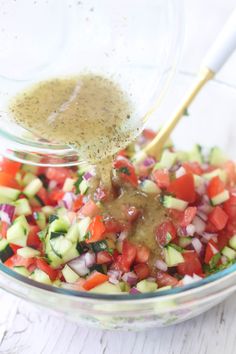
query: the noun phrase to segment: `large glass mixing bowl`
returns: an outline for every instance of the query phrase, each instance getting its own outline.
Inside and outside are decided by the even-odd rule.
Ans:
[[[177,323],[186,320],[206,311],[222,301],[236,290],[236,264],[226,269],[195,283],[165,291],[134,295],[105,295],[67,290],[40,284],[18,274],[0,263],[0,287],[6,291],[14,294],[29,302],[37,304],[59,315],[77,322],[81,325],[98,327],[103,329],[142,330],[153,327],[161,327]],[[236,143],[235,139],[236,123],[236,87],[231,87],[226,84],[214,81],[209,83],[193,104],[190,110],[190,115],[181,122],[174,133],[174,140],[179,147],[186,148],[197,142],[205,146],[211,146],[218,145],[228,153],[230,157],[236,159]],[[193,79],[192,75],[179,75],[176,83],[157,115],[167,117]],[[153,116],[149,123],[152,128],[157,128],[157,118]]]
[[[39,81],[57,77],[76,75],[85,72],[99,74],[112,78],[124,91],[128,93],[135,108],[131,118],[133,124],[141,129],[148,111],[156,105],[163,95],[171,79],[178,60],[182,41],[182,8],[179,0],[122,0],[118,1],[102,0],[98,2],[94,0],[66,0],[62,1],[52,0],[43,1],[27,0],[6,1],[2,0],[0,12],[0,137],[1,153],[8,157],[16,160],[33,164],[56,165],[73,165],[78,164],[79,160],[78,152],[67,146],[46,141],[9,121],[9,102],[18,93]]]

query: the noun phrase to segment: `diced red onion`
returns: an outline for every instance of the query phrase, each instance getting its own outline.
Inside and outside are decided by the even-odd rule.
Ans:
[[[149,167],[155,164],[156,162],[156,160],[152,157],[148,157],[143,161],[143,165],[146,167]]]
[[[198,210],[206,214],[207,214],[211,211],[212,207],[208,204],[203,204],[199,206],[198,205]]]
[[[204,221],[200,220],[202,219],[197,216],[195,216],[195,217],[192,222],[192,223],[195,227],[195,231],[196,233],[201,234],[204,232],[206,226]]]
[[[63,197],[62,200],[64,204],[65,208],[68,208],[66,209],[71,210],[73,206],[73,204],[76,198],[74,193],[70,192],[66,192]]]
[[[0,219],[3,221],[8,223],[9,225],[12,222],[15,211],[15,206],[7,204],[1,204],[0,207]]]
[[[91,267],[95,264],[96,258],[95,254],[90,252],[88,252],[84,254],[84,256],[86,267],[90,268]]]
[[[219,236],[215,233],[211,233],[203,232],[201,235],[203,238],[209,242],[213,237],[215,237]]]
[[[156,282],[156,279],[153,277],[149,277],[148,276],[147,281],[153,282]]]
[[[197,216],[199,216],[203,221],[207,221],[208,217],[203,211],[199,210],[197,212]]]
[[[184,167],[182,166],[179,168],[178,169],[175,173],[176,177],[177,178],[178,178],[186,174],[186,171]]]
[[[196,237],[192,239],[192,244],[194,248],[198,255],[201,253],[202,249],[202,245],[201,241],[197,238]]]
[[[189,224],[186,228],[187,235],[192,236],[193,236],[196,230],[195,226],[193,224]]]
[[[205,194],[205,196],[204,194],[202,198],[203,204],[209,204],[210,201],[208,196]]]
[[[187,235],[186,227],[178,227],[177,229],[177,233],[179,237],[186,237]]]
[[[157,260],[155,264],[156,268],[165,272],[168,270],[168,266],[167,265],[163,260],[159,259],[160,260]]]
[[[195,274],[192,275],[194,276],[187,275],[186,274],[182,280],[182,284],[184,285],[188,285],[197,281],[201,280],[202,278],[199,276]]]
[[[118,284],[122,274],[122,272],[117,270],[109,270],[107,273],[107,274],[109,277],[109,282],[111,282],[113,284]]]
[[[133,288],[130,289],[129,293],[133,295],[141,294],[139,293],[141,292],[137,290],[139,289],[137,289],[133,287]]]
[[[200,184],[196,189],[197,193],[202,196],[203,196],[206,191],[206,187],[204,183]]]
[[[125,273],[122,277],[122,281],[123,280],[128,283],[128,284],[132,286],[136,284],[138,280],[138,279],[137,275],[133,272],[127,272],[129,273]]]
[[[92,176],[93,178],[93,174],[88,171],[89,172],[86,172],[83,176],[84,179],[87,180],[91,179]]]
[[[78,274],[78,275],[83,276],[88,274],[89,273],[89,269],[86,265],[85,259],[85,255],[84,254],[74,259],[67,264]]]

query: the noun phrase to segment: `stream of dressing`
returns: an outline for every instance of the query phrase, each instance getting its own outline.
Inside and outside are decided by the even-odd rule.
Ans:
[[[123,148],[133,139],[134,131],[130,127],[130,119],[132,112],[132,106],[128,95],[115,83],[109,79],[99,75],[89,74],[84,74],[76,77],[54,79],[47,81],[43,81],[39,83],[15,97],[9,108],[12,116],[15,121],[22,126],[37,135],[47,140],[66,144],[75,147],[79,152],[82,159],[96,164],[98,173],[106,185],[110,183],[110,177],[112,157],[117,151]]]

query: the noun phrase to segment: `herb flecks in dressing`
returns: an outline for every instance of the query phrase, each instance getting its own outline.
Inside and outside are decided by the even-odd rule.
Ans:
[[[96,163],[111,156],[130,142],[133,132],[128,128],[129,118],[132,112],[131,104],[127,95],[121,90],[119,86],[109,79],[102,76],[90,74],[85,74],[77,77],[52,79],[52,80],[41,82],[34,86],[29,90],[22,93],[15,98],[10,107],[11,112],[15,121],[30,131],[47,140],[71,145],[77,148],[82,158]]]

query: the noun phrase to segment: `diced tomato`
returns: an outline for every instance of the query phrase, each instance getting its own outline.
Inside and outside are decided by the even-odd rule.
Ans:
[[[127,159],[123,157],[119,157],[114,163],[114,167],[119,173],[121,177],[124,181],[129,183],[135,187],[138,185],[138,180],[137,176],[135,172],[135,169],[131,162]]]
[[[164,246],[174,239],[176,236],[176,229],[174,225],[171,221],[165,221],[158,226],[156,230],[156,239],[158,243],[160,246]]]
[[[50,180],[55,180],[58,184],[63,185],[66,178],[70,178],[71,176],[71,170],[65,167],[48,167],[46,171],[46,177]]]
[[[170,184],[170,178],[169,171],[166,169],[159,169],[153,172],[153,177],[157,184],[159,188],[168,188]]]
[[[176,286],[178,284],[178,280],[174,277],[165,272],[161,271],[158,271],[156,275],[156,276],[158,287],[171,286]]]
[[[3,238],[6,238],[7,234],[7,231],[9,226],[7,222],[1,221],[1,231],[0,233]]]
[[[227,161],[224,165],[224,170],[225,168],[228,178],[228,184],[230,185],[234,185],[236,181],[236,167],[235,162],[231,161]]]
[[[227,214],[225,212],[220,206],[215,206],[208,216],[208,220],[218,229],[216,230],[222,230],[226,225],[229,218]]]
[[[0,172],[0,186],[3,186],[17,189],[19,188],[19,184],[18,184],[13,176],[14,175],[12,175],[7,172],[4,171]]]
[[[202,275],[202,266],[197,254],[195,251],[185,251],[182,255],[184,259],[184,262],[178,265],[177,268],[177,272],[181,275],[188,275],[192,276],[193,274]]]
[[[191,223],[195,216],[197,211],[197,207],[187,207],[184,212],[184,215],[182,220],[180,224],[182,227],[186,227],[187,226]]]
[[[77,212],[83,205],[83,196],[81,195],[80,194],[74,202],[73,207],[73,211]]]
[[[214,241],[210,240],[207,245],[206,248],[205,254],[204,261],[206,264],[209,264],[213,256],[219,252],[218,247],[217,249],[217,245]]]
[[[113,268],[116,269],[120,270],[124,272],[128,272],[135,259],[137,250],[135,245],[131,243],[127,240],[124,240],[122,250],[122,254],[118,256],[114,264],[113,263]]]
[[[90,225],[89,226],[88,231],[90,235],[90,236],[86,241],[87,243],[91,243],[99,241],[103,239],[104,239],[104,235],[106,230],[102,217],[103,216],[98,215],[94,217]]]
[[[177,198],[181,199],[190,203],[194,202],[196,198],[196,194],[195,190],[194,181],[193,175],[189,173],[186,174],[172,181],[167,189],[168,192],[174,194]]]
[[[11,268],[15,266],[23,266],[27,268],[31,265],[35,263],[35,258],[25,258],[20,256],[16,254],[15,254],[7,260],[4,264],[9,267]]]
[[[124,231],[124,225],[117,221],[117,220],[111,218],[107,220],[105,220],[104,225],[105,223],[106,233],[118,233]]]
[[[182,165],[183,168],[185,169],[186,173],[190,173],[198,175],[201,175],[203,172],[201,167],[199,163],[197,162],[183,162]]]
[[[139,208],[138,210],[135,206],[131,206],[129,207],[125,207],[125,215],[126,219],[132,223],[133,222],[138,219],[138,216],[139,218],[141,212],[140,212]]]
[[[136,252],[135,263],[146,263],[148,260],[150,256],[150,250],[147,246],[141,245],[137,245],[136,248]]]
[[[95,216],[100,213],[100,209],[99,208],[96,204],[91,198],[81,209],[80,211],[83,216],[89,216],[91,218]]]
[[[232,236],[233,232],[232,234],[230,233],[226,230],[223,230],[218,233],[217,244],[217,248],[221,251],[224,247],[228,245],[229,240]]]
[[[184,217],[184,212],[182,211],[177,210],[173,209],[169,209],[168,212],[170,217],[175,223],[180,224],[181,224],[182,221]]]
[[[217,233],[218,231],[218,230],[213,223],[208,220],[206,223],[205,231],[211,233]]]
[[[134,270],[137,276],[138,276],[138,280],[142,280],[146,278],[150,275],[150,270],[149,266],[145,263],[141,263],[134,265]]]
[[[144,129],[142,133],[142,134],[144,137],[145,138],[148,140],[153,140],[155,138],[156,134],[157,133],[150,129]]]
[[[38,191],[37,195],[42,201],[46,206],[49,202],[48,199],[48,194],[47,190],[43,187]]]
[[[3,171],[13,176],[17,175],[15,174],[20,170],[21,164],[21,163],[10,160],[4,157],[0,165],[1,165],[2,172]]]
[[[41,258],[37,258],[36,260],[36,264],[37,268],[38,268],[44,272],[48,275],[51,281],[52,281],[56,280],[59,274],[59,270],[55,269],[52,268],[45,260]]]
[[[88,291],[89,290],[107,281],[108,280],[108,276],[99,272],[95,271],[96,272],[91,273],[85,281],[83,285],[83,288]]]
[[[30,231],[28,235],[27,242],[27,246],[32,247],[38,249],[40,247],[41,243],[41,242],[38,235],[37,235],[40,230],[40,228],[36,225],[31,225],[30,227]]]
[[[17,253],[17,250],[23,247],[16,245],[15,245],[11,243],[9,244],[14,253]]]
[[[232,194],[231,194],[229,199],[223,204],[223,208],[224,210],[227,214],[229,218],[229,220],[236,220],[236,193]]]
[[[63,197],[64,196],[64,192],[60,189],[56,188],[54,189],[48,193],[48,203],[52,205],[56,205]]]
[[[113,260],[113,256],[107,251],[101,251],[96,254],[96,263],[99,264],[107,264],[112,262]]]
[[[224,191],[225,186],[222,180],[217,176],[216,176],[211,179],[207,188],[207,192],[208,196],[210,199],[214,197]]]

